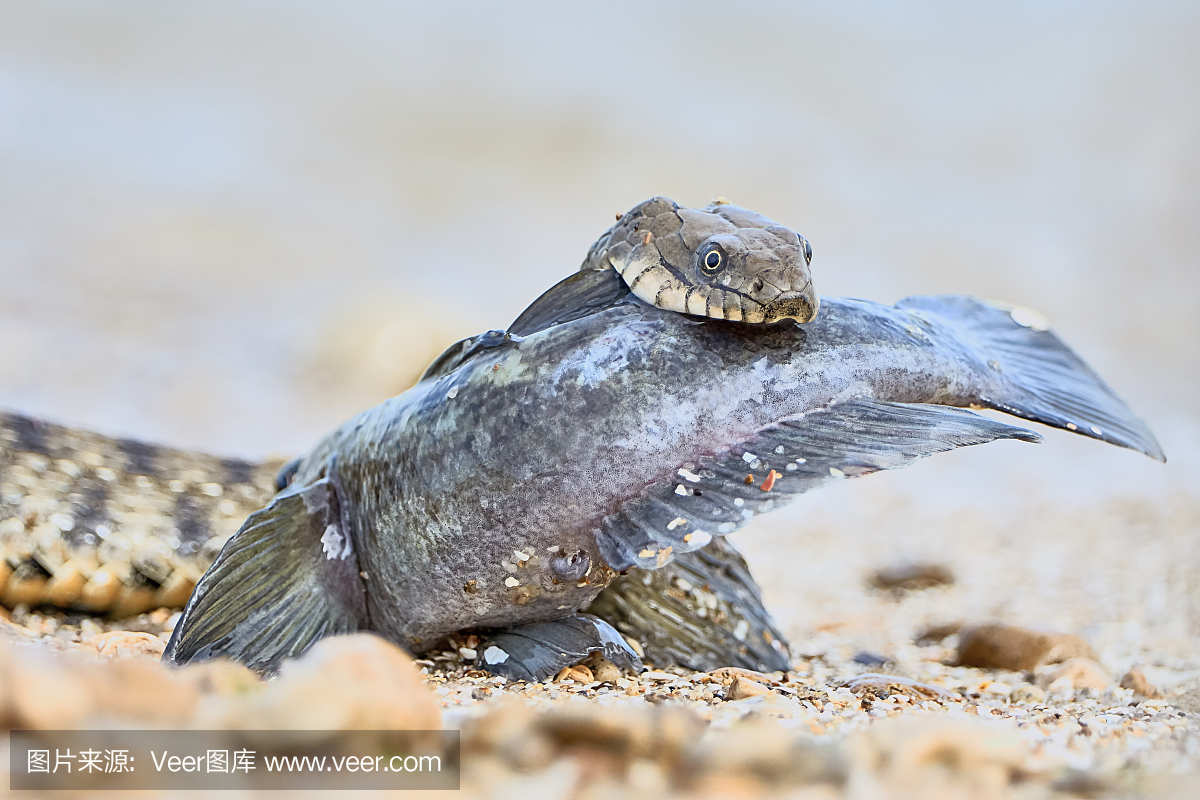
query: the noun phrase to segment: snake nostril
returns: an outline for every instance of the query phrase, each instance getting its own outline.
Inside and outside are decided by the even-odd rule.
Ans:
[[[760,278],[754,281],[751,287],[751,292],[756,293],[761,292],[764,286],[764,281]]]

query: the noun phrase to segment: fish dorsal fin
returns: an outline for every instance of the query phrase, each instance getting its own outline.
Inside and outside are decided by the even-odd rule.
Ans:
[[[419,378],[418,383],[437,379],[453,372],[480,352],[493,351],[497,348],[513,347],[516,341],[511,334],[504,331],[492,330],[483,334],[461,340],[450,346],[436,359],[431,364]]]
[[[719,456],[702,458],[654,484],[602,521],[597,538],[602,557],[615,570],[662,567],[676,554],[700,549],[714,537],[736,531],[754,516],[783,506],[797,495],[833,481],[905,466],[920,458],[959,447],[1003,439],[1039,442],[1042,437],[1024,429],[991,420],[966,410],[935,405],[878,402],[866,399],[854,399],[771,425]]]
[[[588,316],[632,297],[629,288],[617,273],[611,269],[599,270],[585,269],[571,275],[546,291],[523,312],[506,331],[490,331],[482,335],[461,340],[447,348],[423,373],[418,382],[436,379],[451,373],[482,350],[512,345],[521,338],[562,323]]]
[[[225,546],[196,587],[164,652],[163,662],[176,665],[222,656],[233,658],[258,671],[273,672],[284,658],[299,656],[322,637],[368,628],[364,586],[337,490],[331,478],[323,478],[307,486],[283,491],[265,508],[251,515]]]
[[[527,336],[550,327],[590,315],[628,299],[631,295],[631,291],[623,279],[613,269],[584,269],[571,275],[553,286],[527,307],[508,329],[508,333],[517,336]]]

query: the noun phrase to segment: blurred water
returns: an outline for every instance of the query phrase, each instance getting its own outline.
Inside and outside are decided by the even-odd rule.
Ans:
[[[902,495],[939,514],[965,505],[999,515],[1040,498],[1086,507],[1120,496],[1192,498],[1200,482],[1200,322],[1193,306],[1200,295],[1200,7],[1183,2],[1013,3],[986,9],[951,3],[594,4],[195,2],[9,2],[0,8],[0,405],[110,432],[243,455],[298,452],[349,415],[403,388],[442,345],[459,336],[508,324],[534,296],[572,270],[615,213],[657,193],[694,206],[722,194],[802,231],[813,243],[820,291],[889,301],[914,293],[966,292],[1037,307],[1156,428],[1172,461],[1166,466],[1062,434],[1040,448],[1003,444],[936,459],[916,470],[813,498],[805,514]]]

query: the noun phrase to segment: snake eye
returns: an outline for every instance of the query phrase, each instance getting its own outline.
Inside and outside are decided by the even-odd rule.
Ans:
[[[718,270],[721,266],[723,262],[722,254],[716,249],[709,251],[705,256],[702,262],[702,268],[705,272],[710,274]]]
[[[808,241],[805,239],[801,241],[803,241],[804,249],[804,253],[806,264],[811,264],[812,252],[811,247]]]

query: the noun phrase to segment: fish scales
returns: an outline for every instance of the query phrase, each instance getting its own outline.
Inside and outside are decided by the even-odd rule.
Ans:
[[[0,603],[6,607],[46,605],[123,619],[159,607],[182,608],[196,581],[211,564],[223,544],[249,514],[267,504],[275,491],[275,477],[286,461],[278,458],[257,462],[221,458],[198,452],[131,442],[14,413],[0,412]],[[635,582],[617,584],[601,595],[632,618],[621,623],[623,631],[646,641],[660,662],[702,668],[719,652],[722,662],[757,669],[779,669],[781,656],[731,639],[734,625],[743,618],[763,614],[756,587],[747,572],[729,593],[714,596],[729,609],[730,624],[712,617],[709,595],[672,600],[674,613],[683,619],[668,650],[653,650],[661,621],[655,611],[662,599],[640,583],[641,570],[631,570]],[[691,559],[656,572],[656,581],[669,581],[677,574],[695,580]],[[765,627],[780,643],[783,636],[766,620]],[[726,558],[740,559],[729,545],[723,545]]]
[[[265,504],[274,493],[274,477],[284,462],[280,459],[253,462],[143,443],[50,423],[14,413],[0,413],[0,603],[6,607],[47,605],[121,617],[160,607],[182,607],[195,584],[248,514]]]
[[[353,523],[350,535],[368,580],[367,601],[373,626],[416,649],[460,628],[508,625],[570,613],[591,601],[615,576],[599,550],[595,534],[603,519],[687,462],[718,452],[785,418],[798,417],[850,396],[962,406],[989,390],[995,378],[974,353],[939,326],[906,311],[857,301],[828,299],[830,309],[809,326],[815,337],[810,348],[805,327],[789,324],[760,328],[712,320],[699,321],[642,304],[622,304],[495,349],[357,416],[325,439],[301,464],[295,480],[302,486],[336,473]],[[593,569],[578,582],[553,581],[544,557],[552,550],[585,554]],[[514,565],[513,550],[539,555],[541,562]],[[910,327],[929,328],[928,338],[913,337]]]

